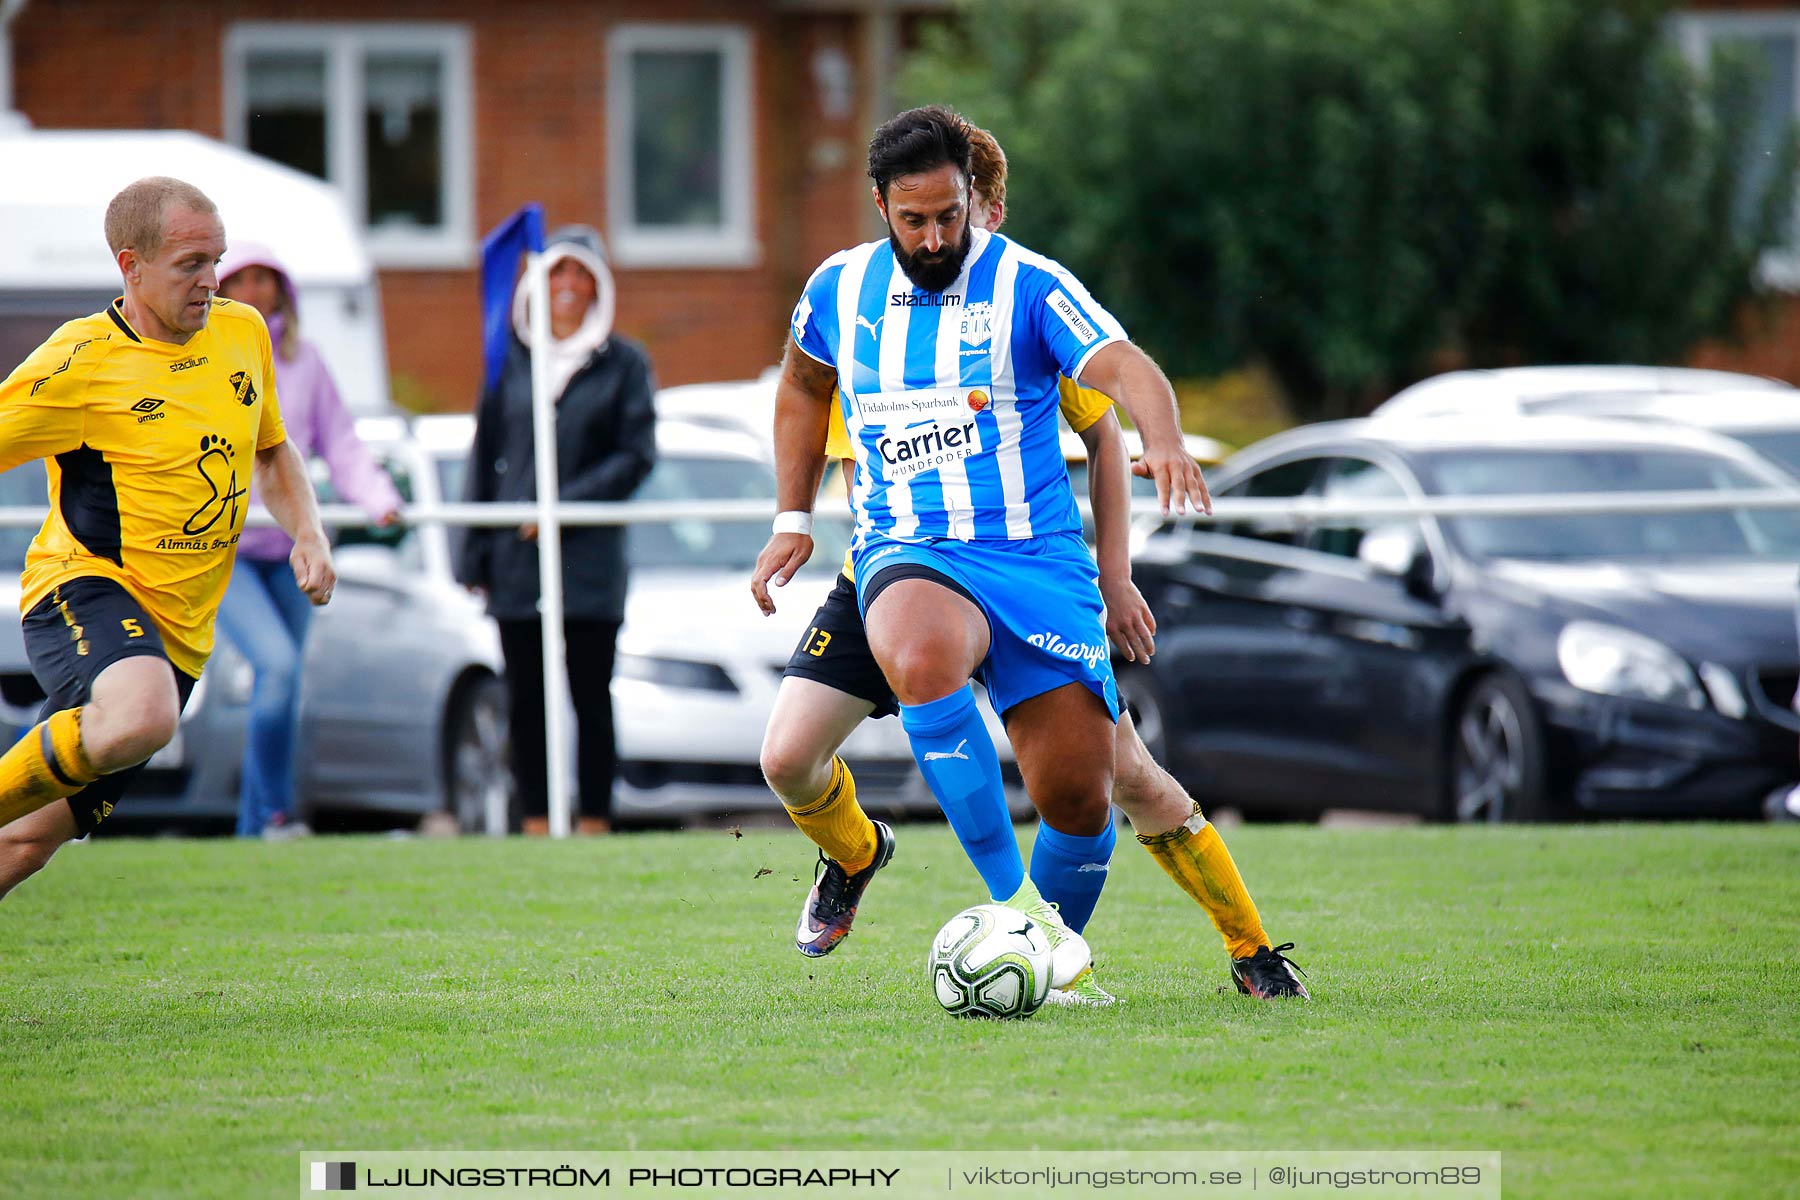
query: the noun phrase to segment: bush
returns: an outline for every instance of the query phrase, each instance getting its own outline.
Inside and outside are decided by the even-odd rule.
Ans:
[[[1248,362],[1266,363],[1306,418],[1357,412],[1447,360],[1479,365],[1551,361],[1676,361],[1698,340],[1725,332],[1754,287],[1760,253],[1781,240],[1794,195],[1794,139],[1785,141],[1775,168],[1752,177],[1745,168],[1756,115],[1754,78],[1746,64],[1723,63],[1706,78],[1689,69],[1666,34],[1664,3],[1549,0],[1208,0],[987,0],[928,33],[902,84],[910,98],[948,101],[998,136],[1011,159],[1009,233],[1072,268],[1172,374],[1215,373]]]

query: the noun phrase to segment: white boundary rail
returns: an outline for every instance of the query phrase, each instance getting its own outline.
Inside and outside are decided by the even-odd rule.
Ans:
[[[1190,513],[1174,520],[1207,523],[1241,520],[1311,522],[1342,517],[1386,518],[1484,516],[1555,516],[1606,513],[1653,515],[1691,512],[1800,510],[1800,487],[1710,491],[1669,491],[1439,497],[1422,500],[1323,501],[1310,499],[1217,499],[1212,517]],[[404,507],[401,520],[410,525],[514,526],[550,515],[559,526],[601,526],[667,522],[685,519],[771,519],[775,502],[771,500],[579,502],[544,505],[520,503],[460,503]],[[33,528],[44,522],[48,506],[0,507],[0,528]],[[327,527],[368,525],[368,515],[352,505],[324,505],[320,514]],[[254,507],[248,518],[249,525],[274,525],[274,521],[261,507]],[[1157,515],[1155,501],[1138,500],[1133,503],[1134,515]]]
[[[568,757],[557,750],[566,744],[566,715],[559,700],[565,687],[561,613],[560,528],[575,526],[619,526],[690,519],[770,520],[774,512],[774,500],[545,503],[462,503],[410,506],[401,511],[404,524],[515,527],[532,521],[539,526],[541,593],[545,598],[545,704],[552,835],[562,837],[570,832]],[[1489,516],[1568,516],[1588,514],[1660,515],[1738,510],[1761,511],[1800,510],[1800,487],[1724,491],[1680,491],[1505,495],[1357,501],[1228,498],[1215,500],[1213,516],[1186,514],[1175,521],[1198,524],[1250,520],[1276,527],[1347,518],[1384,519]],[[43,523],[48,506],[0,507],[0,528],[35,528]],[[365,512],[349,505],[322,505],[321,518],[329,528],[367,525]],[[1133,503],[1134,516],[1155,516],[1160,512],[1155,500],[1138,500]],[[274,525],[272,517],[259,506],[252,509],[246,523],[259,526]],[[556,494],[554,485],[539,485],[539,497]],[[1084,513],[1090,509],[1086,499],[1077,498]]]

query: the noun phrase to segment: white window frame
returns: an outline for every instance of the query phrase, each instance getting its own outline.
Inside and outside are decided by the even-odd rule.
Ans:
[[[468,267],[475,261],[473,194],[474,124],[470,34],[466,27],[448,23],[377,23],[247,22],[232,25],[225,34],[223,96],[225,137],[242,148],[249,141],[245,63],[251,52],[274,50],[321,50],[326,61],[326,180],[338,188],[363,229],[366,247],[377,266],[420,269]],[[443,63],[442,130],[442,227],[429,231],[371,227],[368,223],[363,121],[364,89],[363,58],[373,52],[435,53]]]
[[[1800,10],[1718,10],[1688,11],[1675,16],[1675,33],[1684,55],[1697,67],[1704,69],[1709,63],[1714,39],[1771,34],[1789,35],[1795,39],[1795,69],[1796,89],[1791,119],[1800,122]],[[1786,291],[1800,291],[1800,202],[1798,202],[1785,245],[1767,251],[1759,264],[1759,273],[1765,284]]]
[[[634,23],[615,26],[607,37],[607,194],[609,239],[614,260],[626,267],[749,267],[759,262],[760,250],[754,236],[754,178],[751,158],[754,101],[750,33],[745,27],[726,24],[668,24]],[[722,221],[712,230],[673,230],[638,225],[634,210],[635,157],[632,133],[635,123],[631,55],[644,51],[716,51],[721,55]]]

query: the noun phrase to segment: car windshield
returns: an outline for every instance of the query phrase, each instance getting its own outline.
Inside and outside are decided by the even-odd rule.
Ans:
[[[1800,480],[1800,430],[1790,429],[1733,431],[1731,435]]]
[[[1078,499],[1085,499],[1089,497],[1089,469],[1087,460],[1068,460],[1066,464],[1072,490]],[[1134,499],[1155,498],[1157,494],[1155,479],[1133,475],[1130,480],[1131,494]]]
[[[707,569],[750,570],[768,538],[768,519],[727,520],[691,519],[632,526],[627,540],[630,565],[647,569]],[[775,492],[774,472],[765,464],[755,460],[704,456],[663,451],[646,482],[633,494],[633,501],[767,499],[772,511]],[[822,511],[814,526],[815,550],[807,569],[838,569],[849,543],[849,522]],[[435,460],[443,496],[461,498],[467,461],[463,455],[441,454]]]
[[[1800,512],[1733,510],[1674,514],[1589,514],[1447,519],[1442,524],[1448,536],[1473,558],[1588,560],[1792,559],[1800,554]],[[1669,449],[1620,447],[1599,449],[1466,450],[1427,457],[1427,485],[1438,495],[1457,496],[1676,491],[1733,491],[1768,487],[1764,479],[1721,457]]]
[[[634,569],[721,569],[750,571],[769,536],[768,517],[744,519],[690,518],[632,525],[628,537],[628,559]],[[768,500],[772,512],[776,481],[772,469],[762,461],[661,452],[651,474],[632,497],[634,501],[713,500]],[[815,550],[808,567],[837,569],[848,544],[847,523],[822,514],[814,526]]]
[[[48,501],[45,469],[41,461],[33,460],[0,474],[0,508],[26,507],[44,509]],[[15,575],[23,570],[26,552],[39,527],[35,520],[29,527],[0,527],[0,569]]]
[[[466,453],[440,453],[435,456],[436,468],[439,480],[440,490],[439,494],[445,502],[454,503],[461,501],[464,494],[463,490],[466,472]]]

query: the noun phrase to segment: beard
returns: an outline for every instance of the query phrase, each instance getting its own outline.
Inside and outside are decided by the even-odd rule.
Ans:
[[[896,260],[905,274],[918,289],[928,292],[941,293],[959,277],[972,245],[972,224],[966,223],[958,246],[942,246],[935,254],[923,250],[910,254],[905,251],[890,223],[890,245]]]

